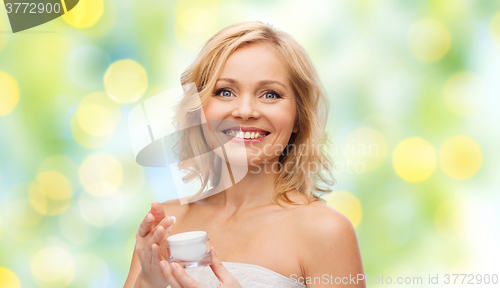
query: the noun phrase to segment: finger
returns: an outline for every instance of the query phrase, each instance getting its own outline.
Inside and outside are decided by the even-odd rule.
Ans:
[[[148,213],[141,223],[138,232],[138,236],[143,237],[144,237],[150,232],[152,227],[153,227],[154,216],[150,213]]]
[[[165,217],[165,213],[163,207],[158,201],[154,201],[151,206],[151,212],[155,219],[154,226],[155,226],[161,222]]]
[[[217,256],[214,247],[211,247],[212,261],[213,262],[210,266],[212,270],[219,280],[224,283],[229,283],[234,280],[234,278],[228,271],[225,267],[222,262]]]
[[[167,261],[163,260],[161,261],[160,262],[160,267],[162,271],[162,273],[171,287],[172,288],[183,288],[183,286],[178,282],[173,273],[171,266]]]
[[[153,269],[158,271],[159,273],[161,269],[160,270],[159,264],[161,260],[160,250],[160,246],[156,243],[153,243],[151,249],[152,249],[151,266]]]
[[[198,288],[205,287],[194,280],[194,279],[190,277],[180,265],[176,263],[171,263],[171,267],[174,275],[177,281],[183,286],[180,287],[189,287]]]

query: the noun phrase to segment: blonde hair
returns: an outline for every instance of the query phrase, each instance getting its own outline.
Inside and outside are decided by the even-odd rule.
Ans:
[[[294,89],[297,109],[296,124],[298,128],[298,132],[292,134],[288,144],[279,158],[282,167],[293,167],[293,173],[288,173],[289,169],[280,169],[275,185],[275,192],[272,198],[274,203],[281,205],[278,200],[282,200],[286,203],[297,204],[289,199],[286,192],[297,190],[307,196],[308,203],[319,200],[323,201],[320,194],[331,192],[330,186],[335,183],[332,173],[332,163],[321,147],[325,147],[329,143],[324,128],[326,123],[328,104],[315,70],[306,53],[298,43],[288,34],[261,22],[243,22],[226,27],[209,39],[191,66],[186,69],[181,77],[182,86],[195,83],[202,107],[208,102],[213,93],[213,89],[229,55],[240,46],[258,42],[265,42],[270,44],[288,71],[288,77]],[[199,142],[201,129],[189,129],[181,136],[179,148],[181,162],[177,165],[189,173],[183,180],[188,181],[195,178],[201,179],[203,188],[210,184],[216,186],[219,180],[214,174],[215,169],[220,169],[221,161],[218,157],[209,156],[199,157],[195,160],[193,156],[203,155],[209,146],[205,140]],[[180,103],[177,116],[189,125],[197,122],[202,112],[191,103]],[[313,176],[300,173],[300,167],[310,168],[312,163],[317,169]],[[297,153],[288,154],[290,147],[302,149]],[[203,165],[205,160],[211,166]],[[317,142],[309,143],[310,139]]]

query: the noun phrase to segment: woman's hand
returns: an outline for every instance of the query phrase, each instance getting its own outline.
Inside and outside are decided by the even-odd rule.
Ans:
[[[179,264],[173,263],[169,264],[166,260],[162,260],[162,270],[165,276],[169,275],[173,272],[174,277],[170,282],[170,286],[173,288],[205,288],[207,287],[197,282],[187,274],[185,270]],[[238,282],[227,270],[223,265],[223,264],[217,256],[214,247],[211,247],[212,259],[213,262],[210,266],[212,270],[219,280],[220,282],[218,288],[243,288]]]
[[[136,235],[136,244],[135,249],[141,265],[141,271],[137,278],[135,287],[165,287],[170,283],[169,278],[174,279],[172,272],[168,273],[171,267],[166,267],[163,269],[159,266],[162,259],[159,245],[165,237],[169,236],[168,231],[175,222],[175,218],[168,216],[162,219],[157,220],[156,217],[151,213],[153,212],[158,216],[163,216],[152,208],[152,212],[147,214],[142,222]],[[167,274],[171,277],[166,277]],[[154,226],[156,222],[158,225]]]

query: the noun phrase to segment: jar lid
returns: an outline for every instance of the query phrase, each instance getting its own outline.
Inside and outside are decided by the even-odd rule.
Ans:
[[[167,238],[167,241],[169,245],[175,246],[184,245],[188,245],[196,243],[201,243],[206,242],[207,238],[206,235],[207,235],[205,231],[189,231],[191,232],[186,232],[173,235]]]

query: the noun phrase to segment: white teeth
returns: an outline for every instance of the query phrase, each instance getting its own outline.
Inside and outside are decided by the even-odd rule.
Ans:
[[[268,135],[262,134],[261,136],[260,132],[247,132],[232,130],[233,131],[224,132],[226,135],[237,138],[244,139],[254,139],[261,138],[266,136]]]

